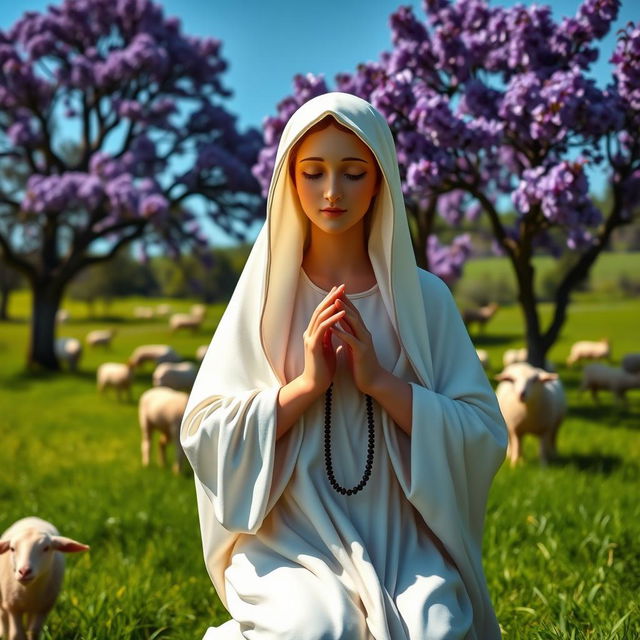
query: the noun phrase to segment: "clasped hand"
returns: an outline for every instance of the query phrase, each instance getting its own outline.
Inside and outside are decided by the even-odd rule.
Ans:
[[[304,345],[304,370],[302,376],[313,390],[319,394],[324,392],[332,382],[336,370],[337,358],[342,350],[346,350],[355,385],[362,393],[370,393],[383,371],[375,352],[372,337],[357,309],[345,295],[345,285],[333,288],[316,308],[303,335]],[[331,336],[336,335],[340,343],[336,348],[333,344]]]

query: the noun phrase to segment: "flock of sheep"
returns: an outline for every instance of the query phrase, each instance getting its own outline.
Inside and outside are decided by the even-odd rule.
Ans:
[[[53,524],[36,517],[27,517],[14,522],[0,537],[0,637],[6,640],[37,640],[47,616],[54,605],[61,589],[64,570],[64,553],[87,551],[89,546],[61,535]],[[149,362],[153,363],[152,388],[145,390],[138,401],[142,464],[148,467],[153,433],[157,431],[161,465],[166,466],[166,449],[169,442],[174,445],[175,453],[174,472],[179,474],[185,463],[184,454],[179,443],[179,430],[190,390],[195,380],[198,367],[192,362],[183,360],[171,346],[154,344],[136,347],[126,363],[106,362],[99,365],[96,375],[98,390],[102,393],[112,388],[118,399],[131,399],[131,388],[135,371]],[[82,343],[76,338],[65,337],[56,339],[54,346],[58,359],[72,371],[76,371],[83,352]],[[204,305],[193,305],[189,313],[170,314],[169,325],[172,331],[188,328],[194,330],[200,327],[206,312]],[[91,347],[109,347],[116,333],[113,329],[89,331],[84,342]],[[155,312],[156,317],[169,314],[168,305],[159,305]],[[202,361],[208,345],[201,345],[196,352],[196,359]],[[67,322],[69,315],[65,313],[58,316],[58,323]],[[136,317],[142,317],[137,309]]]
[[[60,535],[53,524],[33,516],[16,521],[0,537],[0,635],[7,640],[37,640],[42,626],[60,591],[64,569],[64,553],[85,551],[89,546]],[[135,371],[150,362],[154,365],[151,388],[144,391],[138,401],[142,465],[148,466],[153,431],[158,431],[160,460],[166,466],[166,446],[171,443],[175,450],[174,472],[178,473],[184,465],[184,454],[179,443],[179,431],[189,392],[195,380],[197,368],[192,361],[184,361],[170,345],[152,344],[137,347],[125,363],[104,361],[97,369],[97,387],[101,394],[112,388],[118,399],[131,399],[131,388]],[[557,432],[568,410],[561,380],[549,362],[543,370],[527,364],[527,349],[508,349],[503,356],[503,370],[494,377],[498,382],[496,395],[509,431],[509,459],[513,466],[521,456],[522,437],[529,432],[540,438],[540,458],[545,463],[555,454]],[[581,389],[590,391],[596,401],[598,390],[612,391],[617,402],[624,402],[627,389],[640,388],[640,352],[624,356],[619,369],[596,361],[584,366]],[[611,359],[611,346],[608,340],[576,342],[571,348],[567,363],[568,367],[585,361]],[[75,338],[59,338],[55,345],[58,358],[75,371],[82,353],[82,344]],[[204,305],[193,305],[191,312],[169,315],[170,329],[199,329],[205,315]],[[466,326],[477,323],[482,329],[498,309],[497,303],[462,313]],[[115,334],[115,330],[94,330],[85,337],[87,345],[109,347]],[[136,318],[162,317],[170,314],[169,305],[159,305],[155,311],[150,307],[137,307],[134,313]],[[489,367],[487,351],[477,349],[478,356],[485,368]],[[202,345],[197,349],[196,360],[201,361],[208,346]]]
[[[527,362],[527,348],[507,349],[503,355],[503,370],[494,377],[499,383],[496,389],[496,394],[509,434],[508,458],[513,467],[521,457],[522,439],[525,434],[535,434],[540,440],[540,459],[545,464],[556,454],[556,441],[558,430],[567,412],[567,405],[562,383],[552,364],[547,360],[543,369],[534,367]],[[589,390],[597,403],[599,390],[612,392],[617,405],[626,404],[626,392],[631,389],[640,389],[640,353],[630,353],[624,356],[619,367],[591,361],[602,360],[611,360],[611,344],[608,338],[597,341],[578,341],[572,345],[566,364],[571,367],[579,363],[589,362],[582,370],[581,391]],[[475,321],[482,330],[499,308],[497,302],[474,309],[467,309],[461,313],[468,329]],[[488,353],[485,349],[476,349],[478,357],[484,368],[490,368]]]

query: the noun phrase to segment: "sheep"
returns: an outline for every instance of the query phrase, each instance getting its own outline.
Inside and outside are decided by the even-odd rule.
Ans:
[[[115,388],[117,400],[120,400],[121,393],[127,396],[128,400],[131,400],[131,387],[133,376],[133,367],[129,364],[109,362],[101,364],[98,368],[96,376],[97,380],[97,387],[99,392],[102,393],[108,388]]]
[[[157,304],[155,312],[156,316],[160,317],[164,317],[170,314],[171,312],[171,307],[169,304],[163,303],[165,304]]]
[[[54,340],[54,351],[58,360],[62,362],[66,362],[70,371],[76,371],[78,366],[79,361],[82,355],[82,344],[77,338],[69,338],[61,337]]]
[[[171,388],[175,390],[190,391],[195,381],[197,373],[197,369],[193,363],[186,361],[178,363],[162,363],[157,366],[152,375],[152,381],[154,386],[163,386]]]
[[[157,364],[164,362],[178,362],[183,359],[176,353],[174,349],[167,345],[143,345],[135,348],[128,360],[128,364],[135,369],[147,361],[151,361]]]
[[[88,333],[84,341],[91,347],[98,346],[111,347],[111,342],[116,332],[114,329],[105,329],[103,330],[94,330]]]
[[[183,469],[185,456],[180,443],[179,435],[181,423],[188,399],[188,394],[165,387],[155,387],[145,391],[139,399],[139,422],[141,430],[141,443],[142,465],[146,468],[149,464],[149,457],[151,442],[152,431],[159,431],[159,460],[162,467],[166,466],[166,446],[170,440],[175,446],[175,460],[172,471],[177,474]]]
[[[626,399],[625,394],[627,390],[640,388],[640,371],[637,373],[631,373],[623,369],[613,367],[599,363],[591,363],[584,367],[580,391],[589,390],[595,402],[599,401],[597,393],[600,390],[607,390],[613,393],[617,403],[622,404],[626,404]]]
[[[184,313],[177,313],[170,316],[169,321],[169,325],[172,332],[176,331],[183,328],[188,328],[195,332],[196,329],[199,329],[202,322],[202,317]]]
[[[200,321],[203,321],[206,313],[206,309],[205,305],[201,304],[195,304],[191,306],[190,314],[191,316],[200,319]]]
[[[62,309],[58,309],[56,313],[55,320],[57,323],[61,324],[65,323],[70,319],[71,315],[69,311]]]
[[[473,309],[467,309],[462,312],[462,317],[465,324],[469,329],[472,323],[478,323],[483,331],[486,324],[493,316],[499,308],[498,303],[493,302],[481,307]]]
[[[135,318],[142,319],[149,319],[154,317],[154,312],[152,308],[147,306],[136,306],[133,310],[133,314]]]
[[[528,351],[526,347],[522,347],[520,348],[514,348],[508,349],[504,352],[503,357],[503,367],[507,368],[506,367],[512,364],[520,362],[526,362],[528,355]]]
[[[208,349],[209,345],[201,345],[197,348],[196,353],[196,358],[200,363],[204,358]]]
[[[484,349],[476,349],[476,352],[479,359],[484,369],[490,368],[489,367],[489,357],[488,352]]]
[[[0,537],[0,634],[4,640],[38,640],[46,617],[54,605],[61,589],[64,572],[64,553],[87,551],[89,546],[66,537],[61,536],[54,525],[37,517],[26,517],[15,522]]]
[[[496,395],[508,429],[509,439],[509,455],[511,466],[515,465],[521,456],[521,442],[525,433],[536,434],[540,439],[540,455],[542,463],[547,463],[551,457],[555,455],[557,433],[566,412],[566,401],[562,385],[557,374],[548,372],[525,363],[517,363],[509,366],[494,378],[500,382],[496,390]]]
[[[567,359],[567,365],[570,366],[581,360],[592,359],[605,359],[609,360],[611,356],[611,347],[609,338],[605,338],[599,341],[580,341],[573,344],[570,350],[570,354]]]
[[[636,373],[640,372],[640,353],[629,353],[624,356],[621,362],[622,369],[630,373]]]

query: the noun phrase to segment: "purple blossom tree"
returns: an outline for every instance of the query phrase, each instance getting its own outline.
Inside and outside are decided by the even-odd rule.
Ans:
[[[606,245],[613,230],[631,221],[640,204],[640,25],[631,23],[619,33],[611,83],[600,89],[588,75],[589,67],[598,57],[596,42],[607,33],[618,12],[620,0],[585,0],[574,16],[554,23],[549,6],[490,7],[485,0],[424,0],[425,20],[418,20],[410,7],[401,7],[390,17],[393,50],[381,54],[379,61],[359,65],[355,72],[336,76],[337,89],[369,99],[387,118],[395,137],[409,219],[418,263],[451,280],[465,255],[465,242],[458,240],[446,249],[431,237],[436,213],[455,226],[464,216],[488,215],[498,248],[507,255],[516,276],[519,300],[524,315],[529,358],[533,364],[541,365],[564,324],[572,290],[584,279]],[[568,249],[574,258],[557,289],[552,319],[546,328],[541,325],[534,286],[533,254],[540,246],[557,254]],[[297,78],[296,94],[279,105],[279,117],[265,122],[265,142],[269,148],[289,104],[308,99],[307,93],[319,90],[317,78]],[[586,166],[606,172],[612,195],[610,211],[599,211],[591,201]],[[518,216],[514,225],[508,225],[499,211],[498,202],[510,198]],[[266,148],[254,172],[263,184],[271,151]]]
[[[125,245],[137,241],[142,257],[150,246],[163,246],[174,257],[186,249],[202,250],[208,243],[192,204],[197,199],[204,203],[205,216],[231,235],[242,238],[261,213],[259,186],[251,171],[261,145],[260,135],[256,130],[238,131],[235,117],[222,106],[230,93],[220,79],[227,66],[218,40],[191,37],[182,33],[178,19],[164,17],[161,7],[148,0],[67,0],[43,13],[28,12],[7,32],[0,31],[0,196],[0,258],[26,276],[33,292],[32,329],[28,362],[53,369],[58,366],[53,349],[55,314],[66,286],[84,267],[110,259]]]

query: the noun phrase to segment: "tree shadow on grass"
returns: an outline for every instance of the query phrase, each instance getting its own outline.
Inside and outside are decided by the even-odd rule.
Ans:
[[[609,404],[594,404],[588,405],[570,406],[570,414],[572,418],[576,418],[593,423],[604,428],[618,429],[622,428],[636,431],[640,431],[640,412],[638,412],[637,407],[630,406],[625,408]]]
[[[557,467],[573,467],[580,471],[605,475],[609,475],[620,468],[624,461],[620,456],[599,454],[595,453],[591,454],[582,454],[575,453],[566,455],[558,455],[550,462],[550,466]]]

